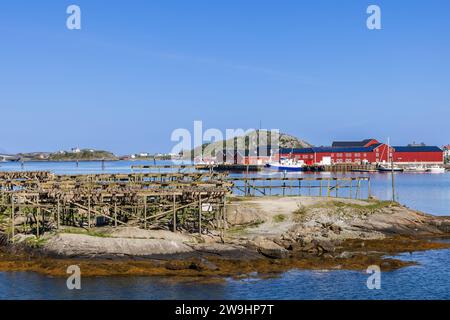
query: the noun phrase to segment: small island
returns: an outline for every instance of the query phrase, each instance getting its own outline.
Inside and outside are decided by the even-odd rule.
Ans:
[[[102,150],[73,148],[69,151],[47,152],[40,152],[20,153],[15,156],[15,161],[102,161],[100,160],[112,161],[119,160],[119,158],[111,152]]]
[[[108,151],[88,149],[83,149],[76,152],[62,152],[54,153],[50,154],[48,160],[51,161],[85,161],[106,160],[110,161],[113,160],[118,160],[118,158],[112,153]]]

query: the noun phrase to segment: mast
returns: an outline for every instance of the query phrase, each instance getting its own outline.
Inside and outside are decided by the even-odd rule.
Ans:
[[[388,163],[389,161],[389,156],[390,158],[391,168],[391,172],[392,190],[392,201],[395,202],[395,187],[394,172],[394,168],[393,153],[391,153],[390,138],[388,138]]]

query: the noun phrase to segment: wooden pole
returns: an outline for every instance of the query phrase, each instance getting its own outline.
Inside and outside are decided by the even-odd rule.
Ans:
[[[177,227],[177,223],[176,219],[177,221],[176,210],[176,196],[174,193],[173,198],[173,232],[176,232]]]
[[[352,196],[352,181],[354,180],[350,179],[350,188],[349,197],[351,200]]]
[[[117,229],[117,203],[115,200],[114,205],[114,225]]]
[[[395,188],[394,171],[394,166],[393,157],[391,157],[391,172],[392,188],[392,202],[395,202]],[[390,151],[389,152],[390,154]]]
[[[57,207],[57,229],[61,228],[60,227],[60,209],[61,209],[60,205],[60,201],[58,198]]]
[[[335,194],[336,198],[338,198],[338,190],[339,186],[338,179],[334,180],[336,181],[335,188],[336,193]]]
[[[144,208],[144,229],[148,228],[147,227],[147,198],[145,195]]]
[[[92,227],[91,226],[91,199],[89,195],[88,200],[88,228]]]
[[[224,231],[227,227],[226,208],[226,199],[224,196],[223,201],[223,207],[222,211],[223,221],[223,229]]]
[[[15,210],[14,201],[14,197],[15,196],[11,195],[11,230],[12,228],[11,234],[11,238],[12,242],[14,241],[15,231]]]
[[[40,236],[40,229],[39,231],[40,227],[39,219],[40,213],[40,207],[37,208],[36,220],[37,236],[38,239]]]
[[[199,230],[199,234],[202,234],[202,201],[201,194],[199,194],[199,208],[198,217],[199,221],[198,219]]]

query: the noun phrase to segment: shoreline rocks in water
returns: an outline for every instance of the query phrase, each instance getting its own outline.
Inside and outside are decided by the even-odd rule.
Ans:
[[[385,270],[393,270],[412,263],[383,257],[404,252],[449,248],[450,244],[426,240],[448,237],[450,233],[450,218],[427,215],[390,202],[304,197],[262,197],[231,199],[227,207],[229,230],[222,236],[219,232],[201,236],[157,230],[144,230],[130,227],[104,228],[82,234],[69,229],[55,233],[48,233],[38,240],[33,237],[16,235],[15,244],[4,247],[0,255],[0,271],[26,270],[55,275],[66,275],[64,265],[78,263],[83,265],[83,275],[152,275],[175,276],[238,276],[252,273],[271,274],[285,271],[293,268],[312,269],[344,269],[361,270],[372,264],[378,264]]]

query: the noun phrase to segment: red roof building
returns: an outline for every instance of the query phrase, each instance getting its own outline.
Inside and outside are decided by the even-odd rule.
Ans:
[[[389,146],[374,139],[368,139],[360,141],[347,141],[333,142],[332,147],[319,147],[292,149],[280,149],[280,157],[286,158],[295,159],[308,165],[326,165],[344,163],[353,163],[357,164],[368,163],[383,163],[391,161],[392,156],[394,162],[400,164],[410,164],[414,163],[433,164],[443,164],[443,150],[438,147],[432,146]]]

